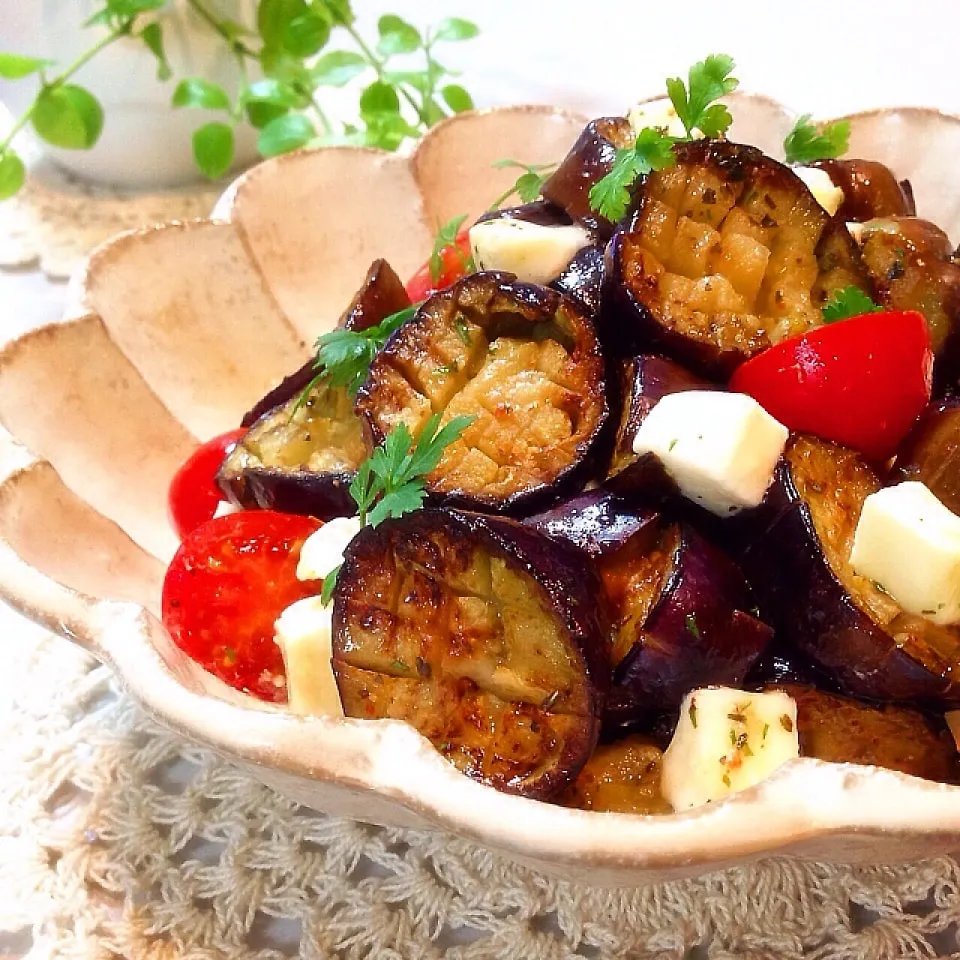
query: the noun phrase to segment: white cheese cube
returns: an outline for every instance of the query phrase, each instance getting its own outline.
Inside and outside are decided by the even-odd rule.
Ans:
[[[297,578],[302,581],[324,579],[335,569],[343,563],[345,550],[361,528],[359,517],[331,519],[307,538],[302,545],[296,572]]]
[[[830,177],[825,171],[814,167],[798,166],[793,168],[794,173],[803,181],[819,204],[832,217],[840,207],[844,200],[843,190],[835,185]]]
[[[628,113],[628,120],[635,135],[645,128],[652,128],[664,131],[665,135],[678,138],[686,138],[686,132],[684,126],[671,102],[667,98],[650,102],[639,103],[633,106]],[[695,130],[695,139],[704,136],[700,131]]]
[[[300,715],[322,715],[343,716],[343,710],[331,663],[332,653],[332,606],[323,607],[320,597],[309,597],[296,602],[285,609],[275,623],[275,640],[282,652],[287,680],[288,706],[291,712]]]
[[[755,785],[788,760],[799,756],[796,702],[783,692],[755,693],[720,687],[693,691],[684,698],[677,727],[663,758],[661,787],[664,798],[678,811],[693,808]]]
[[[509,217],[501,217],[476,224],[468,230],[472,254],[478,270],[496,270],[514,273],[520,280],[544,285],[556,279],[578,251],[592,242],[591,234],[580,225],[547,226]]]
[[[960,518],[941,503],[923,483],[910,481],[880,490],[865,499],[856,531],[850,561],[856,572],[877,583],[908,612],[920,615],[938,624],[950,624],[960,621]]]
[[[234,514],[242,511],[243,508],[233,503],[221,499],[218,503],[212,518],[217,518]]]
[[[683,495],[716,514],[724,516],[759,504],[772,480],[774,470],[788,437],[788,429],[767,413],[753,398],[744,394],[713,391],[687,391],[664,396],[652,409],[636,434],[633,449],[637,454],[654,453]]]

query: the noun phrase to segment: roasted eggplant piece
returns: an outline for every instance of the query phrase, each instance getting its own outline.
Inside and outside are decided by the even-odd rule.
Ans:
[[[345,390],[322,381],[312,388],[303,403],[300,392],[260,417],[227,455],[217,475],[217,484],[231,502],[247,508],[254,507],[315,516],[323,520],[355,514],[357,507],[348,491],[356,470],[368,455],[361,423]]]
[[[812,437],[798,436],[789,442],[768,495],[753,517],[756,533],[740,559],[763,610],[767,611],[781,641],[794,646],[826,671],[847,695],[877,700],[910,700],[952,704],[960,703],[960,631],[905,613],[888,594],[853,570],[848,560],[864,499],[881,487],[878,477],[854,451]]]
[[[500,208],[488,211],[477,218],[476,223],[505,218],[523,221],[546,227],[569,225],[573,222],[568,214],[560,207],[544,199],[539,199],[531,202],[508,208]]]
[[[638,495],[657,498],[677,492],[674,485],[656,457],[652,454],[638,455],[633,450],[634,439],[641,425],[658,401],[668,394],[692,390],[712,389],[713,385],[691,373],[674,362],[655,355],[641,355],[624,360],[620,366],[619,388],[618,395],[621,405],[620,419],[612,457],[605,485],[614,492],[627,496]]]
[[[898,181],[892,171],[881,162],[858,159],[825,159],[809,164],[826,172],[835,186],[843,190],[844,200],[836,214],[839,219],[848,222],[863,222],[878,217],[901,216],[914,216],[916,212],[912,189],[908,181]]]
[[[575,778],[595,747],[609,675],[607,625],[600,587],[578,553],[514,521],[429,508],[362,530],[347,550],[334,598],[333,665],[346,716],[365,718],[393,718],[408,721],[465,774],[504,791],[542,799],[550,798]]]
[[[821,306],[839,289],[853,285],[873,294],[855,243],[840,220],[831,220],[794,172],[754,148],[717,140],[702,140],[676,145],[677,165],[648,175],[640,190],[637,210],[616,233],[608,249],[599,328],[606,347],[622,356],[657,349],[707,378],[725,380],[739,364],[770,346],[822,324]]]
[[[604,264],[604,250],[600,244],[582,248],[574,257],[557,279],[550,284],[551,288],[579,302],[593,316],[599,314]]]
[[[581,306],[550,289],[517,281],[509,274],[484,272],[473,274],[430,298],[410,321],[396,332],[371,364],[369,376],[358,395],[356,407],[366,423],[373,443],[379,443],[396,424],[404,422],[416,438],[431,414],[442,412],[444,422],[460,414],[476,418],[447,449],[437,469],[427,477],[427,491],[449,504],[494,512],[523,513],[580,485],[591,475],[595,451],[608,415],[603,360],[591,321]]]
[[[782,683],[772,687],[788,694],[797,704],[797,723],[801,754],[826,761],[875,765],[935,781],[955,783],[958,776],[958,760],[955,744],[944,723],[911,708],[899,705],[872,705],[822,691],[808,684]]]
[[[931,403],[921,415],[912,431],[905,439],[896,460],[891,480],[895,482],[914,480],[922,482],[954,513],[960,514],[960,398],[954,397]]]
[[[566,806],[592,811],[640,814],[663,814],[672,812],[672,808],[662,796],[660,789],[662,751],[646,737],[634,736],[617,742],[598,746],[576,780],[568,786],[558,798],[558,802]]]
[[[588,199],[591,188],[612,170],[617,150],[628,146],[634,141],[634,133],[627,117],[605,117],[590,121],[567,155],[550,178],[543,185],[542,196],[565,211],[573,219],[609,235],[612,224],[593,210]]]
[[[654,712],[675,708],[689,690],[713,684],[738,686],[772,637],[772,629],[747,612],[753,604],[746,580],[732,560],[685,523],[667,523],[644,549],[637,538],[625,549],[597,561],[614,617],[613,652],[614,682],[628,691],[640,707]]]

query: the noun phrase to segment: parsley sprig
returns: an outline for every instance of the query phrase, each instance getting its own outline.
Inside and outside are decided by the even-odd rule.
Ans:
[[[434,243],[429,259],[429,268],[431,279],[434,284],[438,284],[445,271],[444,258],[444,251],[451,247],[460,260],[465,272],[474,272],[473,258],[461,248],[457,241],[458,235],[461,227],[468,217],[464,214],[454,217],[438,228]]]
[[[383,347],[390,335],[414,315],[418,305],[412,305],[385,318],[380,324],[361,331],[339,328],[321,336],[315,343],[317,353],[315,363],[316,374],[301,393],[293,412],[301,407],[321,381],[326,380],[334,387],[345,387],[350,397],[355,397],[367,375],[371,363],[379,350]]]
[[[426,496],[425,477],[437,467],[445,451],[476,418],[469,416],[454,417],[444,426],[440,427],[441,415],[436,414],[429,418],[415,443],[405,423],[396,426],[358,469],[349,491],[357,506],[361,525],[375,527],[389,517],[398,517],[420,509]],[[324,578],[321,597],[324,606],[329,604],[340,570],[338,566]]]
[[[858,288],[853,286],[848,286],[837,291],[822,309],[823,321],[827,324],[869,313],[880,312],[883,308],[877,304],[866,294]]]
[[[720,137],[729,129],[732,119],[728,109],[715,101],[736,89],[739,81],[730,75],[735,67],[733,59],[726,54],[713,54],[690,68],[686,85],[680,77],[667,80],[668,94],[687,135],[682,138],[670,137],[660,129],[648,127],[640,130],[632,147],[618,149],[611,171],[591,188],[589,198],[592,209],[608,220],[617,221],[624,215],[630,202],[630,189],[637,179],[655,170],[665,169],[677,162],[672,148],[678,141],[692,139],[697,131],[709,137]]]
[[[539,197],[544,183],[557,169],[559,163],[537,164],[527,164],[514,159],[505,158],[496,161],[491,165],[495,168],[515,168],[523,171],[512,186],[492,202],[489,209],[496,210],[500,208],[507,199],[516,194],[522,203],[530,203]]]
[[[849,148],[850,122],[843,120],[818,126],[812,123],[810,114],[805,114],[799,118],[784,140],[785,161],[790,164],[804,164],[823,159],[834,159],[843,155]]]

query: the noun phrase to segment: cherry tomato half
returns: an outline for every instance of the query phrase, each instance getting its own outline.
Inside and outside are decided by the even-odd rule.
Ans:
[[[455,243],[447,245],[439,251],[441,268],[438,278],[435,283],[431,274],[429,259],[405,285],[408,295],[413,303],[419,303],[435,293],[448,287],[471,271],[472,255],[468,231],[464,230],[457,234]]]
[[[889,459],[928,402],[931,394],[933,356],[927,322],[922,314],[914,311],[896,312],[890,311],[863,315],[824,326],[774,346],[738,368],[730,381],[730,390],[749,394],[780,422],[793,431],[809,433],[854,448],[873,461]]]
[[[217,436],[199,446],[181,466],[172,479],[168,494],[168,506],[170,518],[181,541],[191,531],[214,516],[218,504],[224,496],[214,482],[214,478],[228,451],[246,432],[242,429],[236,429]]]
[[[231,686],[273,703],[286,700],[282,653],[274,638],[274,623],[284,609],[296,601],[317,593],[317,584],[297,581],[296,569],[303,541],[323,524],[316,519],[264,510],[246,511],[209,520],[187,535],[167,569],[162,595],[162,621],[176,644],[196,662]]]

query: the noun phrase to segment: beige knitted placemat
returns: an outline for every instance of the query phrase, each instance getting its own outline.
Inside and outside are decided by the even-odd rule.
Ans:
[[[854,869],[776,860],[695,880],[631,890],[609,890],[556,881],[447,835],[360,825],[299,808],[225,762],[157,726],[114,687],[108,671],[65,642],[6,614],[0,677],[0,956],[5,932],[25,931],[30,960],[121,957],[142,960],[303,957],[398,960],[615,957],[652,958],[875,960],[902,957],[960,956],[955,925],[960,923],[960,868],[947,856],[908,867]]]

